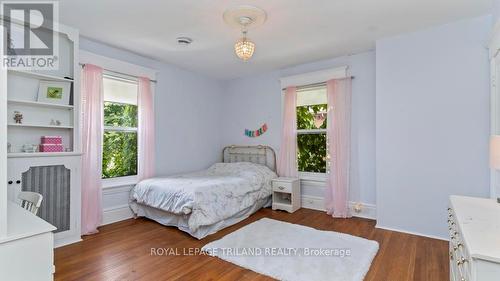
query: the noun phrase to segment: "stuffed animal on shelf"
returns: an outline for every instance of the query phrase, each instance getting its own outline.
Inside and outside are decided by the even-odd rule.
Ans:
[[[16,124],[22,124],[23,114],[22,116],[21,112],[18,111],[14,111],[14,115],[13,119],[14,119]]]

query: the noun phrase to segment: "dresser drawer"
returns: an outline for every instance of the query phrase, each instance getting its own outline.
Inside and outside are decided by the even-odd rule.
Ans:
[[[291,182],[287,182],[273,181],[272,183],[273,191],[287,193],[292,193],[293,184]]]

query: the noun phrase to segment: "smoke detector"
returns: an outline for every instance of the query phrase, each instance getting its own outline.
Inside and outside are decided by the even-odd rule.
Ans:
[[[176,37],[177,43],[181,46],[186,46],[190,45],[193,41],[191,38],[187,37],[178,37],[177,39]]]

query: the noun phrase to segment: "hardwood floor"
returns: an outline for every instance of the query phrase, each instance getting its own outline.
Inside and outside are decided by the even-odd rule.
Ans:
[[[272,280],[272,279],[216,258],[202,255],[188,256],[151,256],[151,248],[174,248],[181,253],[187,248],[198,248],[260,218],[265,217],[313,227],[318,229],[342,232],[378,241],[380,245],[379,251],[365,280],[396,281],[414,280],[419,281],[449,281],[448,246],[447,242],[438,240],[374,228],[376,221],[358,218],[346,219],[333,219],[322,212],[302,208],[293,214],[267,209],[263,209],[241,223],[225,229],[200,241],[173,227],[166,227],[146,219],[128,220],[102,227],[99,234],[85,237],[82,242],[55,249],[55,263],[56,267],[55,280]]]

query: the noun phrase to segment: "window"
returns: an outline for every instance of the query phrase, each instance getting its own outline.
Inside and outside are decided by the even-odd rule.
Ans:
[[[326,173],[327,154],[326,149],[327,145],[326,140],[327,108],[327,103],[326,86],[317,87],[297,90],[297,143],[298,147],[297,151],[298,167],[299,172],[320,173]]]
[[[137,144],[138,111],[137,100],[138,85],[136,81],[112,77],[105,75],[103,79],[104,111],[103,161],[102,162],[102,178],[105,179],[136,175],[137,173]]]

